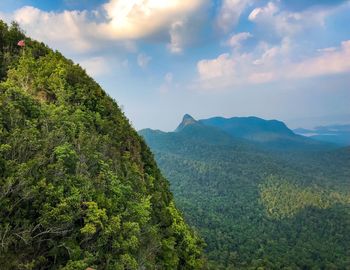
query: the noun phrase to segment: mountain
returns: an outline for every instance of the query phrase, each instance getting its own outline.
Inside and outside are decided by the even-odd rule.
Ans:
[[[287,144],[286,151],[267,147],[246,134],[274,133],[278,137],[288,138],[287,142],[293,145],[295,141],[291,140],[295,135],[280,122],[249,119],[253,127],[241,122],[242,132],[229,121],[215,117],[208,126],[204,120],[195,121],[193,117],[187,125],[180,124],[176,132],[164,132],[147,129],[139,132],[150,146],[162,171],[170,181],[170,186],[178,206],[184,212],[186,220],[198,230],[207,244],[206,250],[210,269],[347,269],[349,264],[350,218],[350,155],[349,148],[336,149],[325,147],[310,148],[304,147],[304,151],[290,151],[294,147]],[[182,121],[188,123],[188,116]],[[228,127],[232,130],[231,134],[227,131]],[[304,142],[313,141],[309,139]]]
[[[199,120],[198,122],[208,126],[214,127],[224,131],[234,137],[244,139],[261,144],[261,146],[275,150],[285,150],[289,149],[294,150],[308,150],[331,149],[332,145],[331,144],[321,143],[306,137],[298,135],[288,128],[283,122],[275,120],[266,120],[256,117],[236,117],[230,118],[215,117],[207,119]]]
[[[216,127],[207,126],[201,122],[196,120],[192,117],[187,114],[183,117],[182,121],[179,125],[174,132],[190,139],[197,143],[200,141],[204,141],[205,143],[214,144],[218,144],[222,145],[231,144],[235,142],[239,142],[240,143],[245,144],[245,140],[242,140],[239,138],[234,137]]]
[[[313,129],[302,129],[304,128],[295,129],[294,132],[301,135],[320,141],[332,143],[339,145],[344,146],[350,145],[350,125],[330,125],[328,126],[322,126],[316,127]]]
[[[261,141],[274,140],[275,138],[286,137],[292,137],[295,135],[283,122],[275,120],[266,120],[256,117],[236,117],[230,118],[216,117],[202,120],[198,121],[206,125],[211,126],[217,127],[236,137],[243,138],[259,142]]]
[[[160,172],[147,145],[132,127],[118,106],[82,68],[42,44],[25,36],[15,23],[10,28],[0,20],[0,214],[0,261],[1,269],[137,269],[202,269],[203,264],[202,249],[203,242],[185,222],[183,217],[176,207],[167,181]],[[16,45],[19,40],[24,40],[26,45],[22,49]]]
[[[178,127],[177,127],[175,131],[179,132],[180,131],[187,127],[188,126],[198,125],[199,124],[193,117],[188,114],[185,114],[183,117],[183,118],[181,122]]]

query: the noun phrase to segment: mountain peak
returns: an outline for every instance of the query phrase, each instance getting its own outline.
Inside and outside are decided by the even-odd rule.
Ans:
[[[182,121],[176,129],[175,132],[179,132],[180,131],[187,126],[197,123],[198,123],[191,115],[187,114],[186,113],[183,117]]]
[[[185,121],[189,121],[196,122],[196,120],[190,115],[189,114],[185,114],[183,117],[183,121],[182,119],[183,123]]]

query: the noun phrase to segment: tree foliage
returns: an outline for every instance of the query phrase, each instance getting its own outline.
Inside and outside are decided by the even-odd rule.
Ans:
[[[202,241],[186,223],[175,206],[166,181],[158,169],[151,153],[145,143],[131,126],[115,102],[86,73],[82,68],[42,44],[25,37],[16,24],[9,27],[0,21],[0,213],[0,264],[2,269],[85,269],[89,267],[101,269],[199,269],[203,266],[202,252]],[[25,39],[26,47],[22,49],[16,46],[19,39]]]

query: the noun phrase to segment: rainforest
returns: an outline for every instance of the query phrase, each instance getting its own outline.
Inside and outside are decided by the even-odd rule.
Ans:
[[[0,0],[0,270],[339,270],[350,270],[350,31],[350,0],[89,0]]]

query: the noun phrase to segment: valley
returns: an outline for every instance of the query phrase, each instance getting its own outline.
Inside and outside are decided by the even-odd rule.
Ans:
[[[345,269],[349,263],[350,201],[350,152],[348,148],[340,148],[327,143],[321,143],[296,135],[283,124],[275,121],[271,122],[255,118],[254,123],[258,122],[258,126],[251,123],[251,119],[238,119],[242,124],[235,126],[237,119],[222,120],[218,123],[217,118],[197,121],[186,115],[176,131],[167,133],[159,131],[143,130],[139,132],[150,146],[161,169],[171,183],[170,187],[180,208],[184,213],[187,221],[198,230],[207,243],[206,251],[213,269],[296,269]]]

